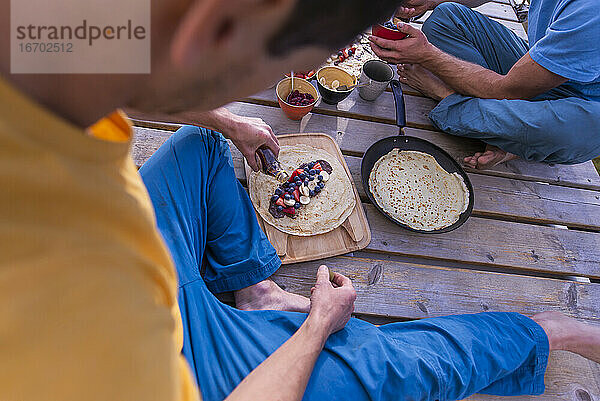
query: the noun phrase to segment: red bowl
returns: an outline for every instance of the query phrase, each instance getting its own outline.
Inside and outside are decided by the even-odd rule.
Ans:
[[[372,35],[380,37],[385,39],[392,40],[399,40],[403,39],[408,35],[404,33],[397,30],[390,29],[380,24],[372,26]]]
[[[300,120],[313,109],[319,98],[319,94],[314,86],[307,80],[300,78],[294,78],[294,89],[298,89],[301,93],[311,93],[315,99],[311,104],[304,106],[297,106],[287,103],[286,100],[291,91],[291,80],[289,77],[283,79],[277,84],[276,91],[278,102],[281,108],[287,117],[293,120]]]

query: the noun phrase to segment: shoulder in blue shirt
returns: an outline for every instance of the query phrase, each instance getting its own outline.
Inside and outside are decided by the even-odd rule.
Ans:
[[[582,93],[582,97],[600,101],[600,0],[531,0],[529,15],[529,30],[528,34],[530,46],[529,54],[533,60],[548,70],[570,80],[566,85],[576,92]]]

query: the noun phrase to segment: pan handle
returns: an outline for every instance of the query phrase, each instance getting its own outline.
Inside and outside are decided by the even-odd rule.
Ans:
[[[406,115],[405,106],[402,88],[398,80],[392,80],[390,83],[394,98],[396,111],[396,123],[400,128],[404,128],[406,125]],[[402,132],[402,130],[399,131]]]

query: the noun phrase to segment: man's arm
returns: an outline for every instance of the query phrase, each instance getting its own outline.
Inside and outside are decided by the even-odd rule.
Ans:
[[[220,132],[227,138],[232,140],[235,145],[242,153],[248,162],[249,166],[256,172],[260,168],[255,155],[258,148],[264,145],[271,149],[277,156],[279,152],[279,143],[270,126],[268,125],[260,118],[242,117],[232,113],[223,107],[210,111],[187,111],[171,115],[167,114],[155,115],[149,116],[142,112],[129,109],[125,111],[131,118],[156,120],[157,118],[166,122],[172,122],[196,125],[214,130]]]
[[[333,280],[335,288],[329,280],[329,269],[325,266],[321,266],[318,271],[316,284],[311,293],[311,310],[305,322],[294,335],[247,376],[226,399],[227,401],[240,400],[256,400],[260,399],[284,401],[301,400],[315,364],[328,336],[344,327],[348,321],[353,311],[353,307],[356,294],[350,280],[335,272]]]
[[[375,53],[384,60],[397,64],[419,64],[427,69],[440,78],[455,91],[463,95],[481,98],[506,99],[530,99],[564,83],[567,79],[551,72],[539,65],[526,53],[511,69],[506,75],[499,74],[483,67],[456,58],[438,49],[429,42],[423,33],[407,24],[403,24],[398,28],[410,36],[402,40],[393,41],[371,36],[372,47]]]

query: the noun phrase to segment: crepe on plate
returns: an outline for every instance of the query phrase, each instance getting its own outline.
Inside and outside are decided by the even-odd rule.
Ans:
[[[381,157],[374,165],[369,177],[369,186],[377,204],[390,216],[413,229],[428,231],[438,230],[450,226],[459,220],[460,216],[467,208],[469,204],[469,192],[463,178],[457,173],[449,173],[440,166],[433,156],[422,152],[394,149],[387,154]]]
[[[301,144],[292,146],[281,146],[278,158],[282,168],[290,173],[304,163],[319,159],[327,161],[332,166],[332,172],[326,185],[318,195],[312,198],[309,204],[301,208],[294,219],[287,217],[275,219],[268,210],[271,196],[280,183],[273,177],[260,172],[251,172],[249,179],[249,191],[252,202],[261,217],[269,224],[281,231],[292,235],[303,236],[309,236],[329,232],[340,226],[352,212],[356,203],[353,188],[345,169],[336,157],[321,149]]]

